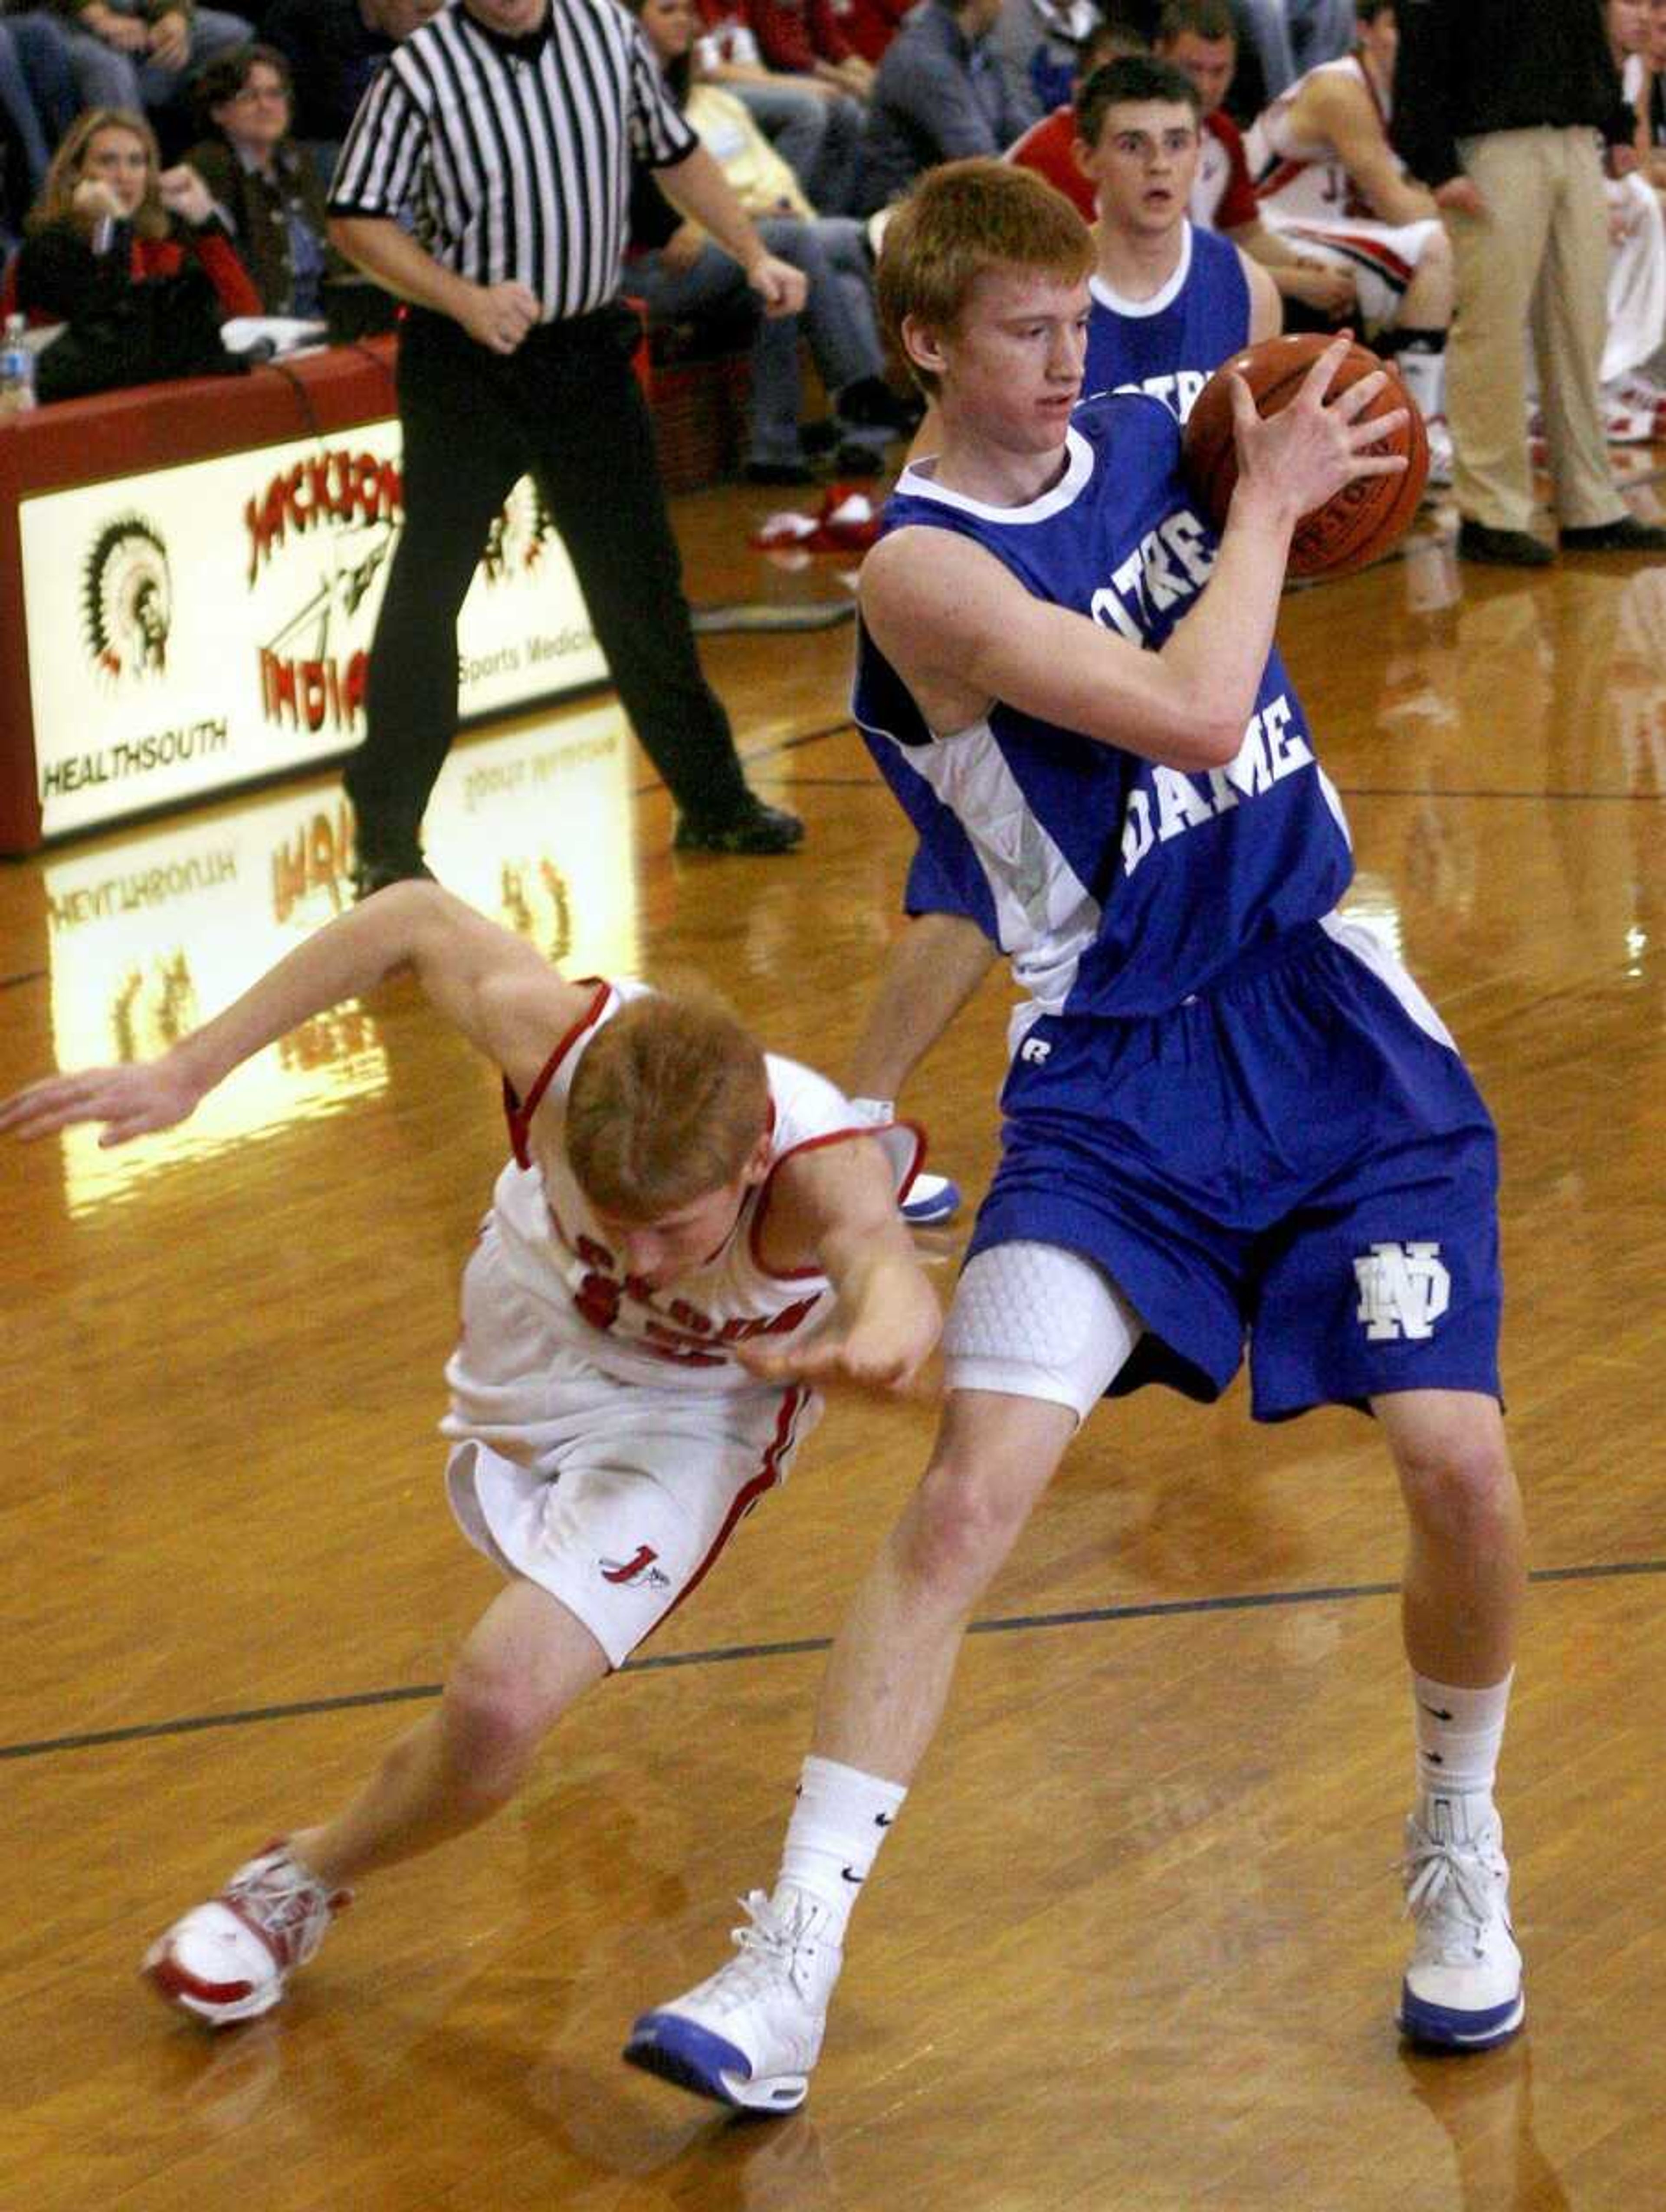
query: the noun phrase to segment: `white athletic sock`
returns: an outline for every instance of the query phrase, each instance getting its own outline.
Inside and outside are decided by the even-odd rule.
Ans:
[[[863,1097],[851,1097],[849,1103],[863,1121],[875,1127],[883,1127],[895,1121],[895,1103],[894,1100]]]
[[[1417,1771],[1419,1786],[1426,1804],[1433,1797],[1481,1799],[1489,1808],[1514,1670],[1499,1683],[1487,1688],[1463,1688],[1439,1684],[1415,1673],[1412,1677],[1416,1712]]]
[[[906,1788],[839,1763],[811,1755],[805,1760],[784,1850],[779,1879],[804,1890],[828,1906],[833,1915],[832,1940],[841,1942],[849,1917],[878,1850],[906,1795]]]
[[[1426,421],[1445,416],[1445,376],[1444,351],[1428,351],[1415,344],[1396,353],[1392,363]]]

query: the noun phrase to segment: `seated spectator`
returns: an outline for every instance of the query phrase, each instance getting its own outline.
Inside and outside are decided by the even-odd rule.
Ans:
[[[772,70],[805,76],[830,84],[850,97],[864,100],[872,87],[873,68],[852,46],[841,31],[832,0],[743,0],[746,15],[765,63]]]
[[[63,23],[49,11],[35,9],[19,14],[0,13],[0,112],[11,132],[15,153],[28,179],[25,208],[43,186],[52,149],[82,106],[70,65],[68,40]]]
[[[1060,104],[1069,102],[1081,74],[1085,44],[1101,18],[1098,0],[1003,0],[990,37],[989,49],[1003,77],[1009,114],[1020,119],[1020,129],[1028,129]]]
[[[1393,356],[1405,384],[1430,425],[1431,482],[1451,483],[1451,454],[1445,422],[1444,354],[1452,313],[1454,283],[1451,247],[1432,192],[1412,178],[1389,141],[1397,37],[1393,0],[1355,0],[1359,44],[1352,54],[1312,69],[1274,100],[1245,135],[1245,149],[1263,221],[1307,256],[1351,271],[1361,320],[1377,349]]]
[[[296,139],[317,149],[316,164],[325,174],[374,76],[396,45],[438,11],[442,0],[271,0],[262,15],[264,40],[284,54],[291,68],[292,130]]]
[[[152,111],[166,109],[177,100],[188,78],[216,54],[250,41],[253,27],[241,15],[192,4],[192,0],[53,0],[64,18],[70,64],[84,106]]]
[[[832,79],[769,67],[746,15],[745,0],[695,0],[700,22],[694,58],[695,78],[716,84],[742,101],[763,134],[790,167],[812,203],[827,214],[848,213],[853,198],[859,162],[863,111],[860,101]]]
[[[1005,159],[1034,170],[1066,195],[1089,224],[1097,220],[1096,189],[1075,153],[1078,140],[1073,87],[1072,94],[1026,131],[1008,148]],[[1085,41],[1081,53],[1078,84],[1084,83],[1097,69],[1122,55],[1148,51],[1148,40],[1124,20],[1111,15],[1097,23]]]
[[[853,50],[871,65],[876,65],[915,0],[833,0],[840,32]]]
[[[1235,9],[1245,24],[1259,69],[1262,98],[1269,103],[1312,69],[1348,54],[1355,39],[1353,0],[1234,0]]]
[[[76,119],[51,161],[42,196],[27,220],[25,240],[0,289],[0,317],[20,308],[33,324],[85,324],[120,309],[132,289],[162,285],[196,266],[211,288],[214,319],[259,314],[261,301],[216,214],[206,185],[188,166],[161,170],[155,137],[145,118],[134,111],[93,109]],[[142,381],[153,371],[136,361],[130,381]]]
[[[186,161],[202,177],[270,315],[313,319],[323,315],[324,276],[346,274],[346,264],[328,242],[325,195],[318,170],[290,138],[291,83],[288,61],[274,47],[255,43],[224,55],[208,65],[195,87],[197,106],[214,132],[192,148]]]
[[[628,0],[674,98],[716,160],[771,252],[803,271],[809,289],[801,315],[757,319],[753,343],[749,481],[795,485],[810,481],[801,432],[800,337],[806,337],[834,410],[840,438],[836,464],[844,474],[877,474],[886,444],[915,421],[918,411],[885,385],[863,226],[850,217],[818,217],[790,170],[768,145],[741,103],[718,87],[691,82],[691,52],[698,25],[692,0]],[[752,307],[751,290],[739,265],[694,223],[679,220],[655,191],[669,234],[627,263],[626,289],[645,301],[652,324]],[[633,208],[633,230],[642,243],[655,218],[646,176],[639,176]]]
[[[1022,132],[1027,118],[1015,114],[988,42],[1003,0],[919,0],[891,43],[875,73],[865,131],[856,213],[874,214],[903,195],[920,173],[942,161],[972,155],[998,156]]]
[[[1298,316],[1286,319],[1292,328],[1305,321],[1319,329],[1334,325],[1356,308],[1353,271],[1306,251],[1263,222],[1240,134],[1224,108],[1234,76],[1238,53],[1234,17],[1229,0],[1167,0],[1160,20],[1154,51],[1188,76],[1203,101],[1204,140],[1190,210],[1194,223],[1221,231],[1267,269],[1285,302],[1297,302]]]

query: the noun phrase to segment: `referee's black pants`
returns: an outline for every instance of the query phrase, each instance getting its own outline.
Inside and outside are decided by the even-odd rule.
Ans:
[[[751,805],[727,718],[700,667],[645,404],[631,362],[639,328],[631,311],[616,305],[579,319],[536,327],[512,356],[480,347],[450,318],[412,309],[403,328],[397,369],[404,519],[372,647],[367,690],[367,733],[343,779],[356,811],[360,854],[403,855],[417,842],[422,814],[457,726],[457,620],[493,521],[514,483],[530,472],[539,486],[572,562],[612,678],[640,741],[683,814],[716,824]]]

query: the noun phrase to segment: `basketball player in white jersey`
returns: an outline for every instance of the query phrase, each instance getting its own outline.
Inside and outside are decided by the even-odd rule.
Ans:
[[[154,1943],[145,1969],[162,1996],[211,2027],[259,2016],[282,2000],[291,1971],[312,1956],[353,1881],[476,1826],[512,1796],[551,1726],[581,1693],[619,1666],[699,1583],[749,1506],[781,1480],[821,1408],[815,1385],[836,1376],[877,1389],[906,1387],[936,1344],[939,1312],[895,1207],[920,1152],[914,1131],[863,1127],[834,1087],[808,1069],[766,1054],[717,1003],[560,976],[536,951],[430,883],[390,886],[311,938],[211,1022],[154,1062],[50,1078],[0,1104],[0,1127],[27,1137],[95,1121],[112,1143],[174,1125],[240,1062],[314,1015],[409,968],[439,1013],[502,1071],[512,1150],[463,1279],[463,1336],[449,1364],[447,1491],[464,1533],[509,1578],[463,1644],[438,1708],[403,1736],[345,1808],[270,1846]]]
[[[1409,175],[1388,138],[1398,31],[1392,0],[1358,0],[1359,44],[1354,54],[1311,70],[1269,105],[1245,135],[1245,149],[1263,221],[1315,255],[1351,270],[1367,337],[1378,350],[1392,356],[1408,389],[1430,425],[1431,482],[1451,483],[1451,448],[1445,421],[1444,351],[1455,299],[1451,246],[1433,195]]]
[[[1666,209],[1649,173],[1647,116],[1651,90],[1646,56],[1650,35],[1648,9],[1644,0],[1605,0],[1604,23],[1625,100],[1636,119],[1636,167],[1608,178],[1610,255],[1607,294],[1608,325],[1600,371],[1607,436],[1611,443],[1647,443],[1666,435]]]

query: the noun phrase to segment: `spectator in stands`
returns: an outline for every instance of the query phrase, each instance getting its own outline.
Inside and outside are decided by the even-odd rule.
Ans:
[[[835,0],[835,10],[841,32],[854,51],[870,64],[876,66],[914,0]]]
[[[1284,301],[1296,303],[1299,318],[1323,329],[1355,312],[1355,289],[1352,270],[1306,252],[1262,221],[1240,132],[1224,109],[1238,63],[1235,21],[1229,0],[1168,0],[1160,19],[1154,52],[1182,70],[1196,87],[1203,107],[1203,146],[1190,209],[1194,223],[1221,231],[1267,269]]]
[[[1394,138],[1413,173],[1431,189],[1446,219],[1455,257],[1457,313],[1448,363],[1448,404],[1455,445],[1460,556],[1471,560],[1536,568],[1550,563],[1554,554],[1530,529],[1535,503],[1528,435],[1523,330],[1530,331],[1537,364],[1562,550],[1666,555],[1666,532],[1631,514],[1611,474],[1603,434],[1598,380],[1606,319],[1607,213],[1600,146],[1602,138],[1634,164],[1631,125],[1596,9],[1584,0],[1421,0],[1405,9],[1394,82]]]
[[[190,76],[218,53],[250,41],[253,27],[241,15],[195,5],[193,0],[53,0],[65,19],[70,58],[83,104],[90,107],[161,110],[173,103]]]
[[[1245,22],[1259,64],[1263,99],[1269,102],[1312,69],[1348,54],[1355,39],[1353,0],[1236,0],[1237,11]]]
[[[1102,18],[1098,0],[1003,0],[990,37],[989,50],[1002,76],[1009,115],[1021,119],[1021,130],[1039,121],[1061,103],[1069,103],[1078,81],[1084,76],[1083,58],[1087,40]]]
[[[669,88],[773,254],[803,272],[809,293],[800,314],[756,321],[752,349],[751,441],[747,475],[754,483],[800,484],[811,481],[802,441],[800,339],[807,337],[841,434],[836,465],[845,474],[878,474],[885,445],[918,419],[918,410],[894,396],[884,381],[864,227],[851,217],[820,217],[741,104],[719,87],[691,82],[691,53],[698,27],[693,0],[625,0],[639,21]],[[653,222],[665,240],[631,261],[627,288],[645,301],[653,323],[744,307],[751,295],[743,271],[695,223],[678,218],[662,200],[658,218],[645,204],[642,177],[632,205],[633,236]]]
[[[25,209],[43,186],[52,150],[82,105],[70,65],[67,37],[61,21],[51,12],[39,9],[18,14],[9,14],[0,0],[0,114],[9,126],[19,174],[27,179]]]
[[[858,171],[863,118],[863,103],[833,78],[775,69],[766,64],[746,12],[746,0],[695,0],[700,24],[694,56],[695,78],[718,85],[741,100],[763,134],[791,168],[810,201],[828,215],[851,211]]]
[[[285,55],[291,70],[294,136],[318,149],[318,165],[327,171],[372,80],[396,45],[438,11],[442,0],[271,0],[262,17],[264,38]]]
[[[1075,157],[1077,135],[1073,88],[1071,94],[1021,134],[1007,149],[1006,159],[1036,171],[1066,195],[1089,224],[1097,219],[1096,188]],[[1082,46],[1077,83],[1083,83],[1098,68],[1123,54],[1147,52],[1150,42],[1118,15],[1106,15],[1095,25]]]
[[[891,43],[876,70],[869,106],[856,212],[869,215],[888,205],[906,191],[917,176],[942,161],[970,155],[997,156],[1020,136],[1028,118],[1015,114],[988,43],[1003,0],[919,0]]]
[[[36,324],[83,321],[129,284],[141,285],[177,276],[193,260],[201,266],[227,316],[258,315],[262,306],[199,175],[187,166],[161,170],[155,136],[137,112],[96,108],[77,118],[51,161],[42,195],[27,221],[25,242],[5,281],[0,313],[20,308]]]
[[[858,100],[865,100],[871,88],[874,70],[844,36],[832,0],[743,0],[747,18],[766,64],[773,70],[807,76],[830,84],[839,91]]]
[[[1262,113],[1245,137],[1245,149],[1263,221],[1305,253],[1352,272],[1361,320],[1378,350],[1393,356],[1408,389],[1429,422],[1432,483],[1451,482],[1451,444],[1445,422],[1444,357],[1453,306],[1452,254],[1434,198],[1407,170],[1389,139],[1398,33],[1394,0],[1355,0],[1358,45],[1352,54],[1321,64],[1285,88]]]
[[[325,272],[342,274],[346,266],[327,241],[324,190],[317,169],[290,138],[291,78],[285,56],[270,46],[252,43],[210,62],[195,87],[197,105],[213,133],[193,147],[186,160],[203,179],[270,316],[317,319],[323,315]]]

